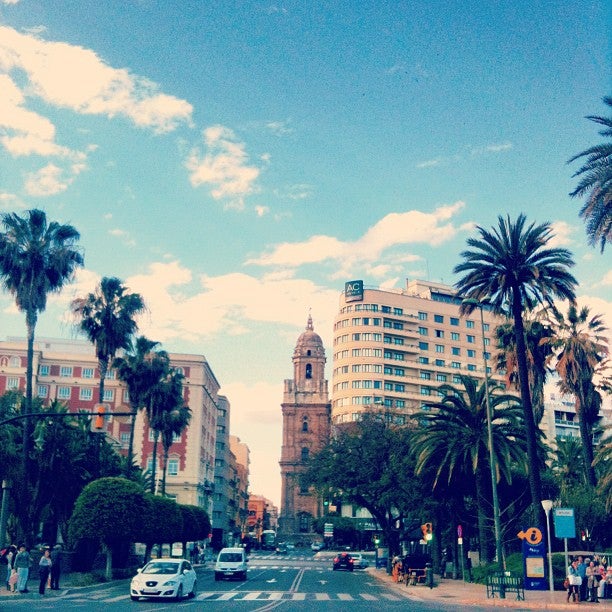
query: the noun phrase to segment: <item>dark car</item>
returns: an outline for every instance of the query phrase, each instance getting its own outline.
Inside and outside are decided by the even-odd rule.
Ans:
[[[347,570],[352,572],[354,568],[354,562],[352,556],[346,552],[342,552],[335,556],[333,560],[333,570]]]
[[[279,543],[276,548],[276,554],[287,554],[288,552],[288,547],[286,543]]]

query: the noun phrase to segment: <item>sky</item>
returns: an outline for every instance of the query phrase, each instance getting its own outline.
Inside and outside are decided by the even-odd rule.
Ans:
[[[50,301],[37,326],[37,337],[77,338],[67,307],[69,300],[93,291],[102,276],[115,276],[144,297],[149,311],[139,321],[140,332],[161,343],[164,350],[205,355],[231,404],[231,431],[251,448],[251,490],[280,504],[281,405],[284,379],[293,377],[292,352],[310,314],[325,345],[331,390],[332,326],[345,280],[362,279],[367,287],[402,288],[408,278],[454,284],[453,269],[476,226],[493,227],[498,216],[525,214],[530,222],[554,224],[554,245],[568,247],[574,255],[579,301],[612,321],[612,276],[610,255],[589,247],[578,212],[582,202],[569,198],[578,164],[566,163],[575,154],[601,141],[597,125],[584,117],[608,112],[601,98],[610,94],[610,5],[602,0],[491,2],[487,0],[329,1],[226,0],[221,2],[142,0],[0,0],[0,212],[42,208],[51,220],[72,224],[80,232],[85,264],[72,283]],[[0,336],[25,336],[25,322],[8,295],[0,293]]]

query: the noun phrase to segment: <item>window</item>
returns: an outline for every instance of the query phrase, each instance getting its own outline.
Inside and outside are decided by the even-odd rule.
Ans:
[[[93,378],[94,376],[94,368],[87,367],[83,367],[82,370],[82,378]]]
[[[435,337],[438,338],[444,338],[444,332],[445,331],[436,329],[435,332]]]
[[[305,418],[302,423],[302,432],[307,432],[309,431],[308,426],[308,420]]]
[[[474,328],[474,321],[472,320],[466,320],[466,327],[470,329]]]
[[[419,349],[422,350],[429,350],[429,346],[428,342],[419,342]]]
[[[306,364],[306,371],[305,375],[306,379],[311,379],[312,377],[312,364]]]
[[[44,385],[38,385],[37,392],[39,398],[44,398],[48,397],[48,386]]]
[[[93,389],[89,388],[85,388],[83,387],[79,389],[79,399],[83,401],[88,401],[92,400],[93,396]]]
[[[114,397],[114,390],[112,389],[106,389],[105,387],[104,392],[104,401],[113,401]]]
[[[444,345],[440,344],[436,344],[435,347],[436,354],[437,353],[444,353]]]
[[[475,358],[476,354],[476,351],[473,349],[468,349],[467,352],[468,357],[471,358]]]
[[[404,327],[403,323],[399,322],[394,322],[393,324],[393,328],[399,330],[403,330],[404,328]]]
[[[447,376],[446,374],[438,373],[436,375],[436,381],[441,382],[447,382]]]
[[[427,320],[428,318],[428,313],[426,312],[418,312],[418,316],[419,320]]]
[[[395,307],[393,309],[393,314],[396,315],[403,315],[403,308]]]
[[[393,383],[389,382],[385,382],[384,385],[384,390],[387,391],[392,391],[393,389]]]
[[[307,462],[309,458],[309,449],[305,447],[304,446],[301,450],[301,461],[303,462]]]
[[[60,377],[71,377],[72,375],[72,371],[73,371],[71,366],[61,366],[60,369]]]
[[[7,379],[6,386],[7,390],[17,390],[19,387],[19,378],[17,377],[8,377]]]
[[[459,324],[459,318],[455,317],[450,317],[450,324],[453,326],[458,326]]]
[[[430,396],[431,394],[431,389],[428,387],[422,386],[420,389],[420,394],[426,396]]]
[[[405,370],[402,368],[395,368],[394,370],[394,374],[397,376],[404,376],[405,374]]]
[[[451,368],[456,369],[460,369],[461,367],[461,363],[456,361],[452,361],[451,364]]]
[[[441,359],[436,359],[435,361],[435,365],[438,367],[444,367],[445,365],[445,360]]]
[[[462,353],[461,352],[459,347],[452,347],[451,349],[452,355],[457,356],[458,356]]]
[[[483,342],[485,346],[488,346],[490,343],[490,339],[486,337],[485,337]]]
[[[39,370],[39,375],[44,376],[48,376],[50,372],[50,366],[48,365],[40,365]]]
[[[475,336],[473,335],[469,335],[468,333],[467,338],[467,342],[470,343],[474,343],[475,341]]]
[[[426,327],[420,326],[418,329],[419,334],[423,336],[427,336],[428,334],[428,328]]]
[[[489,359],[491,358],[491,353],[490,353],[486,351],[483,353],[483,357],[488,360]]]
[[[167,469],[167,474],[170,476],[174,476],[178,475],[179,467],[179,460],[176,458],[170,458],[169,460],[168,458]]]
[[[405,400],[399,400],[399,399],[395,401],[395,403],[397,408],[405,408]]]
[[[395,388],[393,389],[397,392],[401,392],[402,394],[405,390],[405,385],[403,384],[395,384]]]
[[[390,313],[391,311],[391,307],[382,305],[384,306],[381,307],[382,312],[385,313]]]
[[[16,356],[11,356],[10,361],[10,367],[17,368],[21,366],[21,361],[20,357]]]
[[[418,364],[429,364],[429,357],[419,356],[418,362],[420,363]]]
[[[58,387],[58,391],[57,396],[60,399],[70,399],[71,393],[71,388],[69,387]]]
[[[444,321],[444,317],[443,315],[435,314],[434,317],[434,321],[437,323],[443,323]]]
[[[128,448],[130,435],[128,432],[121,432],[120,435],[120,442],[122,447],[124,448]]]
[[[462,380],[460,375],[453,375],[453,383],[461,383]]]
[[[489,323],[484,323],[483,326],[483,330],[485,331],[489,331],[490,327]]]
[[[421,371],[420,373],[420,377],[421,379],[430,380],[431,378],[431,372],[425,371]]]
[[[469,372],[470,371],[476,371],[476,365],[472,364],[468,364],[467,368]]]
[[[457,332],[451,332],[451,340],[455,341],[459,341],[460,339],[460,334]]]

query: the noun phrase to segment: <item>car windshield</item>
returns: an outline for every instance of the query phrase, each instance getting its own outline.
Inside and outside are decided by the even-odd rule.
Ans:
[[[239,553],[221,553],[219,557],[219,561],[222,562],[241,562],[242,560],[242,555]]]
[[[151,574],[173,575],[178,573],[179,568],[179,564],[170,562],[151,562],[145,566],[142,573]]]

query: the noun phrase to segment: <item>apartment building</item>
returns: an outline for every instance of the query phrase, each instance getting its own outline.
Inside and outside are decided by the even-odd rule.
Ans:
[[[250,449],[245,443],[241,442],[240,438],[234,435],[230,435],[229,439],[232,461],[232,466],[235,466],[234,476],[235,480],[235,485],[232,489],[234,499],[230,501],[231,506],[234,510],[234,515],[233,522],[235,526],[235,533],[239,533],[242,539],[248,534],[249,496],[248,490],[249,484]]]
[[[408,416],[420,408],[424,402],[438,400],[438,388],[443,384],[460,384],[460,374],[467,374],[484,381],[485,362],[491,380],[504,381],[494,370],[492,360],[495,350],[494,330],[501,320],[485,308],[482,323],[480,308],[466,317],[459,313],[461,302],[453,288],[443,284],[419,280],[408,280],[404,289],[385,289],[365,287],[362,280],[347,282],[340,297],[339,310],[334,322],[332,388],[332,421],[335,425],[356,420],[363,411],[375,409],[383,410],[398,424],[405,423]]]
[[[181,503],[201,506],[213,517],[213,497],[215,474],[215,449],[219,407],[227,404],[227,400],[218,396],[219,384],[204,355],[170,354],[171,364],[184,374],[184,398],[192,413],[189,425],[171,446],[167,469],[166,494]],[[98,400],[99,370],[92,345],[87,341],[39,338],[35,341],[33,369],[34,373],[33,394],[47,405],[55,399],[66,404],[71,412],[92,411]],[[0,342],[0,394],[10,390],[25,390],[27,351],[25,338],[9,338]],[[134,459],[144,469],[152,469],[153,432],[148,425],[141,410],[136,417],[134,441]],[[112,412],[130,412],[127,390],[111,368],[105,382],[104,401]],[[116,444],[119,451],[126,455],[129,441],[129,417],[107,416],[107,439]],[[161,479],[161,444],[158,453],[157,475]]]

